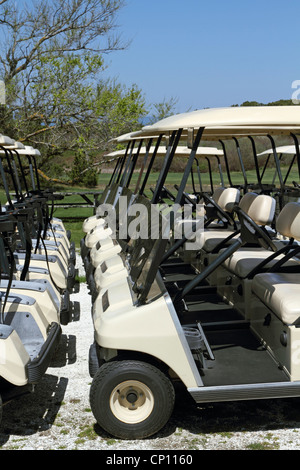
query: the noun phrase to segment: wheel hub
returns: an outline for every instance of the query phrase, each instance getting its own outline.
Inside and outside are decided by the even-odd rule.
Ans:
[[[136,393],[132,392],[128,393],[128,394],[126,398],[129,403],[133,404],[137,401],[138,397]]]
[[[130,380],[121,383],[115,388],[111,394],[110,401],[110,408],[115,417],[121,421],[130,424],[135,424],[144,421],[152,412],[154,405],[154,397],[151,391],[144,383],[134,380]]]

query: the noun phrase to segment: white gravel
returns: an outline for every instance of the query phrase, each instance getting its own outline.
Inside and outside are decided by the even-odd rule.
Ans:
[[[0,428],[0,450],[97,450],[116,451],[127,450],[172,451],[265,449],[286,450],[300,449],[300,399],[258,401],[221,404],[208,404],[197,407],[184,390],[179,390],[173,416],[165,428],[157,435],[145,440],[137,441],[124,441],[113,438],[105,433],[96,423],[90,409],[89,394],[91,379],[88,372],[88,353],[90,345],[93,341],[93,331],[91,317],[91,302],[86,285],[81,283],[79,292],[72,294],[72,301],[80,304],[80,318],[64,327],[60,346],[50,367],[33,394],[27,395],[13,401],[4,407],[2,424]],[[79,260],[78,269],[83,269]]]

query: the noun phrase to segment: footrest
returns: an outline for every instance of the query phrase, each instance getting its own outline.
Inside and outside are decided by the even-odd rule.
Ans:
[[[49,332],[48,336],[37,357],[33,360],[28,363],[27,367],[28,383],[31,384],[37,384],[41,379],[45,373],[51,361],[53,355],[59,343],[61,335],[61,326],[57,323],[52,323]]]
[[[208,341],[202,327],[198,321],[197,327],[193,327],[185,326],[183,328],[184,333],[190,348],[193,354],[201,364],[202,368],[205,369],[207,368],[210,361],[214,361],[215,359],[214,355],[211,349]]]
[[[206,350],[210,360],[215,360],[214,354],[213,353],[211,349],[208,341],[202,327],[200,323],[198,321],[197,326],[200,333],[201,338],[201,342],[202,342]]]

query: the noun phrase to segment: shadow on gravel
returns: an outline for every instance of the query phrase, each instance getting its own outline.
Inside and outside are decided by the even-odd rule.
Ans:
[[[46,431],[51,427],[54,422],[64,398],[68,382],[67,378],[58,378],[57,376],[45,375],[40,383],[36,387],[34,392],[15,399],[4,406],[2,423],[0,429],[0,446],[4,445],[8,440],[11,435],[24,436],[28,436],[38,432]]]
[[[62,403],[65,395],[68,383],[68,379],[63,377],[62,378],[46,373],[39,384],[35,388],[33,392],[14,399],[6,404],[3,409],[3,418],[0,427],[0,447],[6,443],[11,435],[28,436],[38,432],[46,431],[52,426]],[[62,334],[60,343],[52,360],[50,367],[61,368],[68,364],[72,364],[76,362],[76,337],[73,335],[68,335]]]
[[[77,358],[76,349],[76,335],[68,335],[62,334],[58,348],[51,362],[51,367],[59,368],[68,365],[74,364]]]

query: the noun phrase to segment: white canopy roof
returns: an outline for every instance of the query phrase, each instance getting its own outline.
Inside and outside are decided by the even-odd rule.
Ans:
[[[115,138],[111,139],[111,141],[119,143],[123,143],[135,140],[140,140],[144,138],[145,137],[142,133],[141,135],[141,131],[134,131],[136,132],[132,132],[124,134],[123,134]],[[152,135],[146,135],[147,139],[154,138],[158,137],[158,133],[156,133]]]
[[[20,142],[16,141],[14,147],[13,145],[13,149],[18,150],[25,149],[25,146]]]
[[[228,137],[234,135],[245,135],[288,134],[292,132],[300,132],[300,106],[265,106],[243,107],[216,108],[204,109],[187,113],[178,114],[164,119],[152,125],[143,127],[140,133],[141,136],[156,135],[162,133],[167,134],[173,130],[182,129],[186,132],[190,129],[198,129],[204,127],[203,137],[212,138]]]
[[[1,146],[10,150],[15,150],[21,155],[28,155],[39,156],[41,155],[39,151],[31,146],[25,146],[21,143],[1,134],[0,135],[0,146]],[[0,153],[4,154],[4,150],[0,148]]]
[[[19,155],[34,156],[39,156],[41,155],[40,152],[32,147],[28,146],[24,146],[24,148],[14,148],[13,146],[11,147],[7,147],[8,150],[16,150]],[[1,150],[0,148],[0,154],[4,154],[4,150]]]
[[[282,146],[276,147],[276,152],[279,154],[290,154],[295,155],[296,153],[296,149],[295,145],[285,145],[287,146]],[[266,150],[264,151],[257,155],[260,156],[261,156],[274,153],[272,147],[271,149]],[[300,145],[299,147],[299,152],[300,150]]]
[[[1,146],[10,147],[14,146],[15,142],[15,141],[7,136],[5,136],[1,134],[0,135],[0,144]]]
[[[41,155],[39,151],[31,146],[25,146],[24,149],[18,149],[17,152],[21,155],[35,156],[39,156]]]
[[[14,142],[14,144],[12,145],[3,145],[4,148],[7,148],[7,150],[15,150],[19,152],[20,150],[25,149],[25,146],[20,142]],[[2,149],[0,149],[0,153],[3,154],[6,152]]]
[[[222,156],[224,155],[223,151],[217,148],[213,147],[198,147],[196,154],[196,156]],[[175,157],[188,157],[192,151],[188,147],[178,146],[175,153]],[[125,155],[126,151],[124,148],[123,150],[119,150],[106,154],[105,157],[113,158]],[[156,156],[165,156],[166,152],[166,146],[161,146],[158,150]],[[146,153],[146,147],[142,147],[140,150],[140,154],[143,155]],[[149,149],[150,156],[154,151],[155,147],[154,146]],[[136,147],[133,152],[138,150]]]

